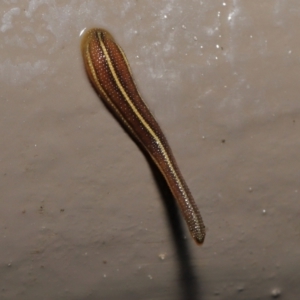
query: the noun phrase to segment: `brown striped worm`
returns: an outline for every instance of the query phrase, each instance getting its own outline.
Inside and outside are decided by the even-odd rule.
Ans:
[[[114,40],[110,33],[102,29],[91,29],[85,34],[81,44],[85,68],[89,78],[94,88],[104,102],[120,122],[129,132],[133,137],[146,151],[150,156],[164,177],[185,219],[190,232],[197,244],[203,244],[205,236],[205,227],[199,211],[186,183],[183,178],[173,155],[170,147],[161,129],[141,97],[134,82],[128,62],[123,51]]]

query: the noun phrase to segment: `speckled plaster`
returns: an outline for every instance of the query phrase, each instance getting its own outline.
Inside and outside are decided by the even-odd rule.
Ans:
[[[10,300],[148,299],[166,300],[255,299],[298,299],[300,292],[300,183],[300,118],[299,83],[300,61],[299,50],[300,2],[295,0],[279,1],[188,1],[46,0],[3,0],[0,4],[0,137],[0,179],[0,299]],[[185,177],[198,204],[208,229],[205,245],[199,247],[192,241],[172,202],[165,185],[152,166],[104,106],[91,87],[84,71],[80,50],[80,35],[83,30],[96,26],[109,30],[126,52],[141,94],[163,128]]]

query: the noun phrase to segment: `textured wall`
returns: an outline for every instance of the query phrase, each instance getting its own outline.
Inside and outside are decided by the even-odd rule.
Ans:
[[[300,150],[299,51],[300,3],[295,0],[279,1],[188,1],[52,0],[2,0],[0,6],[0,137],[0,179],[0,299],[57,299],[77,300],[86,299],[189,299],[268,299],[279,296],[283,299],[296,299],[300,292],[300,200]],[[84,71],[80,50],[80,31],[96,26],[108,29],[126,52],[141,93],[164,130],[184,175],[198,204],[208,229],[205,243],[201,248],[195,245],[171,202],[165,186],[148,161],[100,101],[91,87]]]

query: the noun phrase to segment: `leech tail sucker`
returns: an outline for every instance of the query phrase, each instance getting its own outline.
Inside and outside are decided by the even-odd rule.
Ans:
[[[89,79],[97,93],[104,102],[121,123],[137,141],[143,149],[147,152],[162,174],[166,181],[185,219],[190,232],[197,244],[203,244],[205,237],[205,227],[200,212],[186,183],[179,169],[167,140],[160,127],[141,97],[134,82],[128,61],[123,51],[114,40],[110,33],[102,29],[91,29],[84,35],[81,46],[85,68]]]

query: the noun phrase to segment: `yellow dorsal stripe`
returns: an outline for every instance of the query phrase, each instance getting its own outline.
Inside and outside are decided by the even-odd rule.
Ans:
[[[114,110],[119,116],[129,129],[136,137],[138,139],[139,139],[134,133],[133,129],[131,127],[126,120],[125,120],[120,112],[114,104],[110,99],[103,88],[99,82],[92,60],[90,54],[90,47],[88,43],[86,51],[86,56],[89,68],[89,69],[91,72],[93,79],[94,84],[96,84],[99,91],[101,91],[103,97],[105,97],[106,101],[108,101],[111,106],[112,106]]]
[[[143,125],[148,131],[155,141],[166,160],[171,172],[175,178],[180,190],[186,200],[188,198],[184,188],[182,185],[181,181],[178,176],[168,155],[167,152],[164,147],[159,138],[152,129],[151,127],[142,116],[138,110],[133,103],[120,82],[113,65],[108,52],[103,42],[101,35],[98,32],[98,37],[100,45],[105,56],[108,64],[108,66],[115,81],[118,87],[124,98],[127,102],[133,111],[134,113]],[[191,207],[189,201],[185,201],[188,206]],[[125,60],[126,64],[128,63]]]

